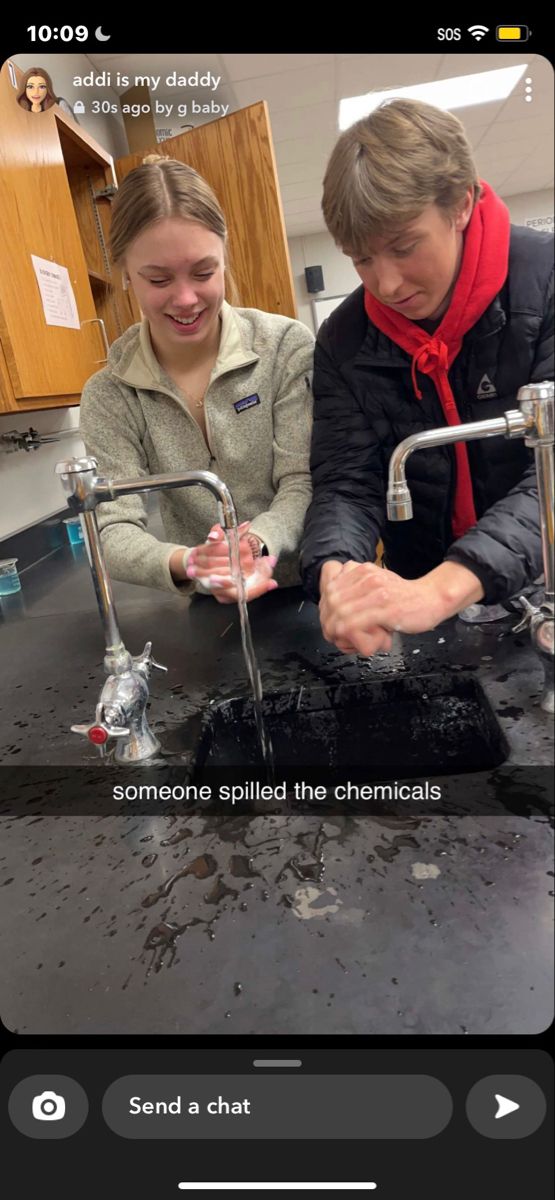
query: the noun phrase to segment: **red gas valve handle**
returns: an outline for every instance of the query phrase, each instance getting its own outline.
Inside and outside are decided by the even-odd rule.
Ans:
[[[87,737],[90,742],[98,747],[101,755],[105,754],[106,743],[110,737],[119,738],[129,737],[130,732],[129,728],[120,726],[114,726],[109,724],[103,719],[102,710],[102,705],[98,704],[96,712],[96,720],[90,724],[74,725],[71,726],[71,731],[80,735]]]

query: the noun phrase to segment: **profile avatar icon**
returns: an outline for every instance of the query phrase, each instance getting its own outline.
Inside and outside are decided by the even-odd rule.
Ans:
[[[36,113],[44,111],[57,102],[51,78],[47,71],[40,67],[31,67],[24,74],[17,100],[20,106],[31,112]]]

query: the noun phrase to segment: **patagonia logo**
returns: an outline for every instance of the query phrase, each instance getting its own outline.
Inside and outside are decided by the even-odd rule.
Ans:
[[[260,404],[260,399],[258,394],[253,394],[233,403],[235,404],[233,406],[238,414],[255,406]]]
[[[489,378],[486,372],[484,373],[478,387],[477,394],[477,399],[497,397],[497,392],[495,386]]]

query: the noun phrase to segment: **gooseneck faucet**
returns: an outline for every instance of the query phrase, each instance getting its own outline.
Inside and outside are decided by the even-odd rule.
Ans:
[[[116,741],[114,760],[126,764],[138,764],[157,755],[161,745],[150,729],[146,719],[146,708],[149,694],[148,681],[152,668],[168,670],[153,658],[151,642],[147,642],[142,653],[133,657],[125,647],[120,633],[110,579],[105,561],[95,509],[99,503],[114,500],[123,495],[189,486],[197,484],[207,487],[218,500],[220,522],[225,529],[237,530],[236,510],[228,488],[215,474],[203,470],[114,481],[97,476],[97,461],[91,457],[61,461],[56,467],[72,510],[82,514],[97,602],[104,630],[106,650],[104,664],[108,677],[104,684],[92,723],[72,726],[72,732],[85,736],[105,754],[107,741],[112,737]]]
[[[498,418],[427,430],[407,438],[396,447],[390,459],[387,498],[387,517],[393,521],[407,520],[413,517],[411,497],[405,474],[406,461],[413,451],[429,447],[503,435],[509,438],[524,437],[526,445],[534,449],[538,485],[544,576],[544,599],[539,607],[534,606],[522,595],[520,601],[525,612],[522,622],[516,628],[518,632],[529,625],[533,644],[543,662],[545,678],[541,706],[546,712],[554,713],[554,471],[553,456],[554,434],[554,382],[547,381],[527,385],[519,389],[517,396],[519,408],[507,411]]]

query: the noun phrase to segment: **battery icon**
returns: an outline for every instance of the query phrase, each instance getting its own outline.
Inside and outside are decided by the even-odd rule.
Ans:
[[[521,42],[526,42],[529,37],[529,27],[522,25],[502,25],[497,27],[496,32],[496,39],[500,41]]]

